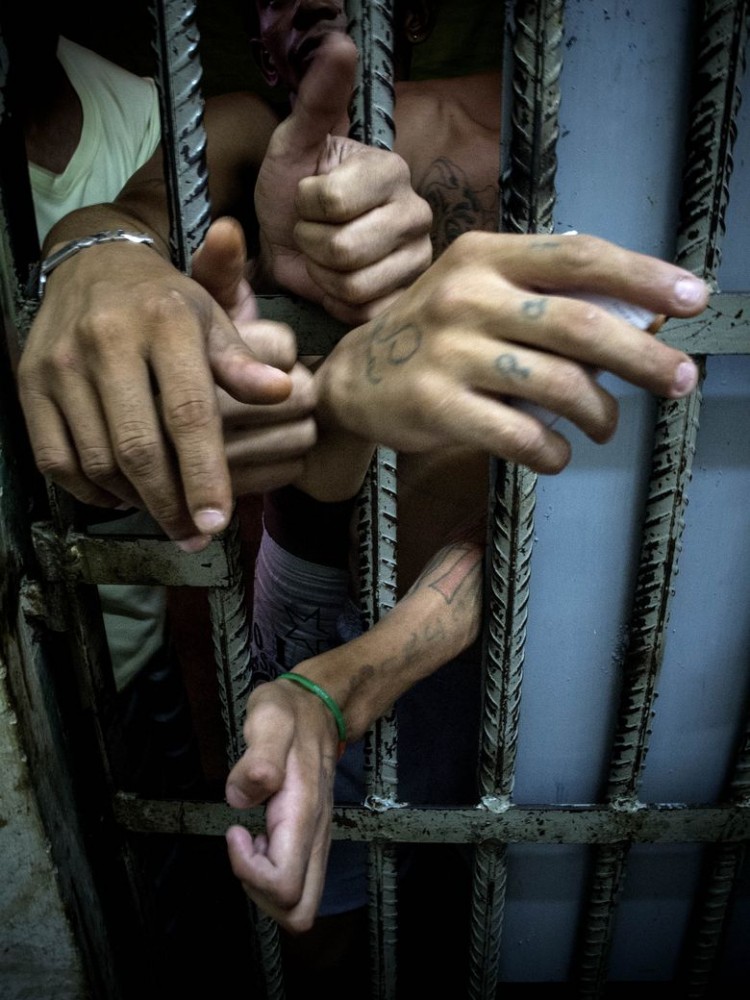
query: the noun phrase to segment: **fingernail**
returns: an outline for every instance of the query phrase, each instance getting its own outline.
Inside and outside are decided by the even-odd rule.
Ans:
[[[689,361],[686,361],[679,364],[676,370],[673,382],[673,391],[677,394],[681,395],[686,395],[694,389],[698,380],[698,370],[694,363]]]
[[[695,305],[702,301],[705,295],[705,283],[696,277],[686,276],[678,279],[675,284],[674,289],[677,301],[686,306],[690,306]]]
[[[175,543],[180,550],[186,553],[194,553],[202,551],[211,543],[211,538],[204,535],[197,535],[189,538],[175,540]]]
[[[226,516],[219,510],[207,508],[199,511],[194,516],[194,522],[199,530],[205,534],[211,534],[223,529],[226,525],[227,521]]]

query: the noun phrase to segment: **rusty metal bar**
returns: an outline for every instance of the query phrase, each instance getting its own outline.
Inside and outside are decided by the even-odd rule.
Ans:
[[[712,296],[706,310],[699,316],[687,319],[670,318],[657,335],[658,339],[688,353],[710,355],[742,354],[750,352],[750,292],[716,292]],[[329,318],[315,305],[278,296],[258,296],[259,311],[263,317],[286,323],[299,331],[300,354],[320,355],[328,353],[346,330],[343,325]]]
[[[692,933],[688,937],[684,950],[683,972],[680,977],[687,997],[703,997],[710,986],[730,913],[736,884],[747,855],[748,838],[735,844],[713,839],[706,851],[701,891],[695,909]],[[727,801],[745,808],[750,804],[750,715],[746,721],[745,729],[732,774],[728,783]]]
[[[336,807],[333,812],[333,838],[362,841],[381,839],[394,842],[474,844],[491,843],[597,845],[617,844],[623,840],[646,844],[714,843],[740,844],[750,838],[750,803],[745,799],[724,804],[701,806],[678,803],[661,803],[621,809],[604,803],[526,806],[494,804],[492,808],[460,807],[443,808],[406,806],[402,809],[376,812],[363,806]],[[188,833],[205,836],[222,836],[228,825],[237,823],[256,833],[264,828],[263,808],[238,811],[223,803],[151,799],[120,792],[115,801],[119,820],[132,831],[160,833]]]
[[[662,662],[665,633],[678,566],[686,498],[698,430],[702,384],[685,400],[659,402],[656,419],[651,478],[644,519],[641,555],[635,587],[629,643],[622,660],[623,686],[606,794],[609,803],[635,804],[649,737],[657,679]],[[714,288],[723,230],[739,91],[738,84],[746,38],[747,10],[745,0],[733,3],[725,0],[705,4],[699,53],[694,71],[694,99],[683,180],[684,185],[676,261],[704,277]],[[596,851],[588,907],[583,926],[577,976],[583,997],[599,997],[604,987],[614,926],[615,907],[626,873],[629,844],[625,842]],[[705,969],[710,938],[715,951],[718,939],[712,926],[705,931],[700,963]],[[716,895],[706,905],[711,911],[710,925],[716,921]],[[697,358],[703,371],[703,358]]]
[[[517,0],[514,15],[511,124],[511,134],[509,142],[509,166],[510,182],[503,193],[505,231],[521,233],[543,233],[552,231],[557,162],[556,147],[559,134],[560,74],[562,67],[562,47],[564,0]]]
[[[483,654],[484,685],[479,770],[479,789],[483,807],[508,807],[513,788],[525,646],[537,475],[524,467],[490,461],[489,539],[486,578]],[[551,232],[560,97],[559,80],[562,64],[563,0],[518,0],[514,10],[511,124],[508,185],[502,193],[504,230],[520,233]],[[507,871],[506,849],[502,841],[479,845],[475,853],[472,901],[469,988],[471,1000],[489,1000],[497,994]]]
[[[204,103],[200,86],[202,75],[199,51],[199,33],[196,22],[196,4],[191,0],[152,0],[151,10],[155,25],[154,45],[157,55],[156,83],[159,89],[162,135],[171,227],[170,244],[173,264],[189,275],[192,255],[203,239],[211,218],[206,159],[206,138],[203,123]]]
[[[395,134],[394,116],[393,33],[393,0],[360,0],[348,5],[349,31],[359,51],[356,86],[353,96],[350,135],[364,143],[392,150]],[[397,464],[395,451],[379,446],[358,499],[358,520],[361,609],[368,628],[396,604],[397,584],[396,540],[397,534]],[[396,990],[397,894],[397,873],[395,847],[377,840],[370,844],[368,863],[369,919],[372,976],[371,996],[380,1000],[392,1000]],[[365,738],[366,805],[376,810],[391,809],[397,800],[397,731],[395,712],[391,711],[375,723]]]
[[[204,103],[200,87],[202,75],[199,52],[199,34],[196,22],[196,4],[190,0],[154,0],[151,7],[155,23],[155,46],[158,58],[156,78],[159,86],[163,144],[171,226],[170,243],[173,263],[186,274],[190,273],[192,255],[204,238],[211,216],[206,158],[206,140],[203,118]],[[227,743],[228,761],[230,768],[244,752],[242,729],[246,704],[251,685],[250,654],[250,631],[246,606],[238,521],[236,513],[221,540],[229,569],[229,587],[209,588],[208,597],[221,707]],[[262,985],[268,1000],[282,1000],[284,994],[278,926],[248,900],[250,919],[255,931],[261,959]]]

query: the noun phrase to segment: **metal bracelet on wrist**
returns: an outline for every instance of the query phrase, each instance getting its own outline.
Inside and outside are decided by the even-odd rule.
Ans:
[[[37,263],[32,269],[27,288],[29,296],[34,296],[41,302],[44,294],[46,282],[49,275],[56,267],[83,249],[92,246],[106,243],[123,241],[136,244],[142,244],[153,246],[155,242],[152,237],[144,233],[132,233],[119,228],[111,231],[104,231],[88,236],[75,239],[65,245],[43,260]]]

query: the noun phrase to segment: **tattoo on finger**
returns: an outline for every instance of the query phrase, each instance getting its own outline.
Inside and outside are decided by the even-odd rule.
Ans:
[[[501,374],[516,379],[528,379],[531,374],[531,369],[520,365],[516,356],[511,353],[503,353],[496,358],[495,365]]]
[[[524,316],[530,319],[537,319],[544,315],[547,309],[548,300],[545,296],[541,298],[531,299],[524,301],[521,307],[521,311]]]

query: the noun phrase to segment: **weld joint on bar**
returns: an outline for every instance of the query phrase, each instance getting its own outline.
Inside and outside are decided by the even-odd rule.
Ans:
[[[629,813],[634,813],[648,808],[647,805],[632,797],[617,797],[609,801],[608,805],[614,812]],[[674,808],[678,808],[677,803]]]
[[[502,814],[508,811],[512,805],[511,799],[509,795],[499,796],[490,796],[483,796],[477,806],[478,809],[482,809],[495,814]]]
[[[365,799],[363,804],[365,808],[376,813],[384,813],[390,810],[403,808],[409,804],[403,803],[396,800],[390,799],[375,795],[368,795]]]

